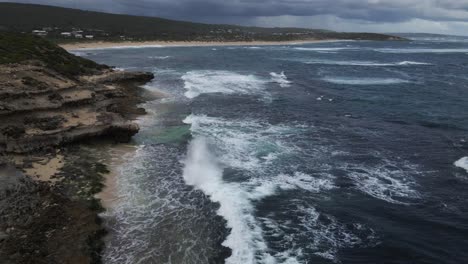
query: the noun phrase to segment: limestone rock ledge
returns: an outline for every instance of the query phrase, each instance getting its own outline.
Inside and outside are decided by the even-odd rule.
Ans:
[[[139,130],[139,126],[130,120],[141,111],[136,105],[141,101],[140,92],[138,85],[151,81],[154,77],[152,73],[115,71],[111,69],[105,69],[93,75],[70,77],[59,73],[38,63],[0,65],[0,153],[27,153],[99,136],[108,137],[120,142],[128,142]]]

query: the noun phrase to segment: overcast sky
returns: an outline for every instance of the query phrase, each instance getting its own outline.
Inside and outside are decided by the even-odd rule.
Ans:
[[[468,35],[468,0],[36,0],[14,1],[9,0],[5,2],[25,2],[41,4],[46,4],[92,10],[139,15],[157,16],[174,19],[213,23],[226,23],[244,25],[287,27],[286,26],[329,29],[340,31],[399,32],[421,32],[451,34]]]

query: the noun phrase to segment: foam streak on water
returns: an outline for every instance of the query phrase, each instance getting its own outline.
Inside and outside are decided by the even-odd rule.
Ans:
[[[386,53],[396,53],[396,54],[400,53],[404,54],[419,53],[468,53],[468,49],[433,49],[425,48],[421,49],[413,48],[405,48],[397,49],[387,48],[383,48],[381,49],[376,49],[374,50],[379,52]]]
[[[228,71],[189,71],[182,78],[185,83],[185,87],[186,91],[185,96],[188,98],[194,98],[202,94],[211,93],[215,93],[232,94],[236,93],[241,94],[260,94],[265,87],[265,81],[253,75],[245,75]]]
[[[324,81],[337,84],[350,85],[392,85],[404,83],[408,83],[409,81],[397,78],[361,78],[341,77],[327,77],[322,79],[324,80]]]
[[[348,61],[326,60],[308,60],[304,62],[307,64],[337,65],[342,66],[356,66],[377,67],[382,67],[399,66],[420,65],[430,65],[432,64],[422,62],[410,61],[405,61],[390,63],[384,63],[369,61]]]

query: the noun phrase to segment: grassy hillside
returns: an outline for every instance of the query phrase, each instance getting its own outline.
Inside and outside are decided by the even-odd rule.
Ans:
[[[163,40],[186,41],[224,41],[277,40],[322,39],[338,38],[353,39],[372,39],[381,40],[390,39],[388,35],[372,34],[364,34],[338,33],[329,31],[295,28],[272,28],[244,27],[228,25],[215,25],[198,23],[184,22],[152,17],[147,17],[111,14],[56,7],[39,5],[8,3],[0,3],[0,28],[7,30],[19,32],[29,32],[33,30],[47,28],[49,38],[61,39],[60,33],[76,30],[82,30],[86,34],[92,34],[95,39],[116,40],[124,39],[131,40]]]
[[[56,71],[69,76],[90,73],[95,70],[107,67],[94,62],[68,53],[68,52],[54,44],[40,37],[36,37],[28,34],[23,34],[7,32],[0,32],[0,64],[15,63],[24,63],[28,61],[41,61],[48,67]]]

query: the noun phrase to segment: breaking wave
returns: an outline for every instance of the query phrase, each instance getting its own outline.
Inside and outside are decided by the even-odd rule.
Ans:
[[[186,73],[182,78],[186,90],[185,96],[188,98],[194,98],[202,94],[214,93],[233,94],[237,93],[240,94],[258,94],[262,93],[266,83],[265,81],[253,75],[245,75],[228,71],[213,71],[205,70],[203,71],[191,71]]]
[[[286,88],[286,87],[290,87],[291,83],[288,79],[283,70],[282,72],[278,74],[279,73],[271,72],[270,74],[272,82],[278,83],[281,87]]]
[[[455,162],[454,165],[467,171],[468,173],[468,157],[464,157],[460,159]]]
[[[292,173],[279,173],[271,175],[270,167],[282,157],[293,153],[295,149],[274,137],[279,134],[297,133],[291,127],[275,126],[250,120],[229,120],[201,115],[191,115],[183,121],[191,126],[191,130],[194,137],[189,146],[187,155],[184,161],[183,177],[186,183],[201,191],[214,202],[220,204],[217,214],[225,219],[230,232],[222,245],[232,250],[231,256],[225,260],[227,264],[248,263],[301,263],[307,257],[301,248],[305,245],[296,245],[293,241],[302,241],[306,235],[315,242],[307,246],[308,253],[334,260],[339,249],[364,243],[369,244],[374,240],[372,230],[359,224],[353,226],[367,231],[363,232],[350,229],[332,216],[318,211],[313,204],[301,204],[292,212],[288,212],[288,217],[281,217],[280,215],[256,216],[256,206],[264,199],[278,195],[282,192],[297,190],[314,193],[322,193],[335,189],[334,177],[329,174],[310,175],[299,171]],[[236,179],[231,176],[226,177],[226,168],[244,171],[249,178]],[[271,250],[272,239],[291,246],[286,250]],[[360,233],[366,233],[365,238]],[[288,221],[292,218],[297,220]]]

